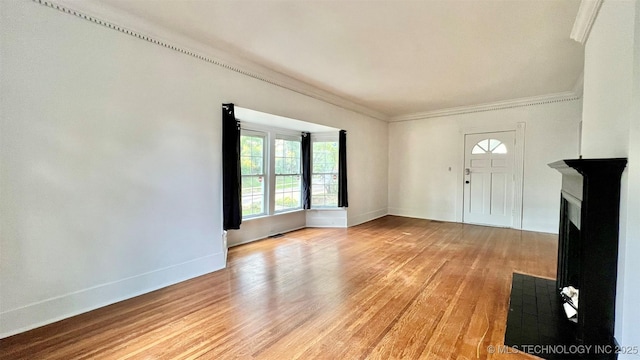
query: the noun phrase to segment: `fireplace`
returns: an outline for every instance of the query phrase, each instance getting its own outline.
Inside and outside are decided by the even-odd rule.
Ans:
[[[562,185],[560,200],[560,225],[559,229],[557,274],[555,281],[521,274],[514,274],[504,344],[517,348],[523,345],[548,345],[561,347],[538,347],[534,354],[547,359],[617,359],[614,332],[618,247],[620,193],[620,180],[627,161],[623,158],[609,159],[575,159],[558,161],[548,165],[562,173]],[[548,349],[571,349],[571,346],[583,346],[575,349],[591,349],[586,354],[560,353]],[[577,289],[576,304],[561,295],[562,290],[569,287]],[[569,319],[564,308],[574,317]]]
[[[562,173],[561,207],[558,252],[558,263],[556,283],[558,290],[570,286],[579,290],[579,300],[575,338],[577,343],[588,345],[614,345],[613,333],[614,329],[618,247],[620,189],[620,177],[626,165],[626,159],[575,159],[555,162],[548,165]]]

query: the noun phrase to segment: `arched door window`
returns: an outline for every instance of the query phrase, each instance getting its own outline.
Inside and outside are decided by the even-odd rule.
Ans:
[[[483,139],[476,144],[472,149],[472,154],[476,155],[481,154],[485,154],[489,153],[494,154],[505,154],[508,152],[506,146],[500,141],[496,139]]]

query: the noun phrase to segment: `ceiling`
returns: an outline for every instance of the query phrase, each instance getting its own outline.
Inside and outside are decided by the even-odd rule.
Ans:
[[[584,60],[584,47],[569,38],[581,0],[425,0],[421,1],[385,0],[217,0],[213,1],[195,0],[98,0],[102,3],[167,29],[281,73],[390,117],[406,115],[572,91],[581,77]]]

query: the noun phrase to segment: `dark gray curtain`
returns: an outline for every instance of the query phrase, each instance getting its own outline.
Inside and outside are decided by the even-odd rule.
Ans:
[[[224,230],[239,229],[242,221],[241,198],[241,179],[240,156],[240,123],[235,119],[234,108],[234,104],[222,104],[222,154],[223,176],[223,226]]]
[[[311,134],[307,132],[302,132],[301,145],[302,171],[302,204],[304,209],[311,209]]]
[[[338,207],[348,207],[347,175],[347,159],[346,130],[340,130],[339,135],[339,153],[338,176]]]

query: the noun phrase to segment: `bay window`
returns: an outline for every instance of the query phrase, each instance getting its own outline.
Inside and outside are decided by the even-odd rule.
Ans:
[[[251,124],[242,128],[240,139],[242,218],[247,219],[303,209],[302,178],[302,133],[289,130]],[[311,134],[310,164],[311,180],[311,208],[338,208],[339,144],[337,134],[332,133]]]

